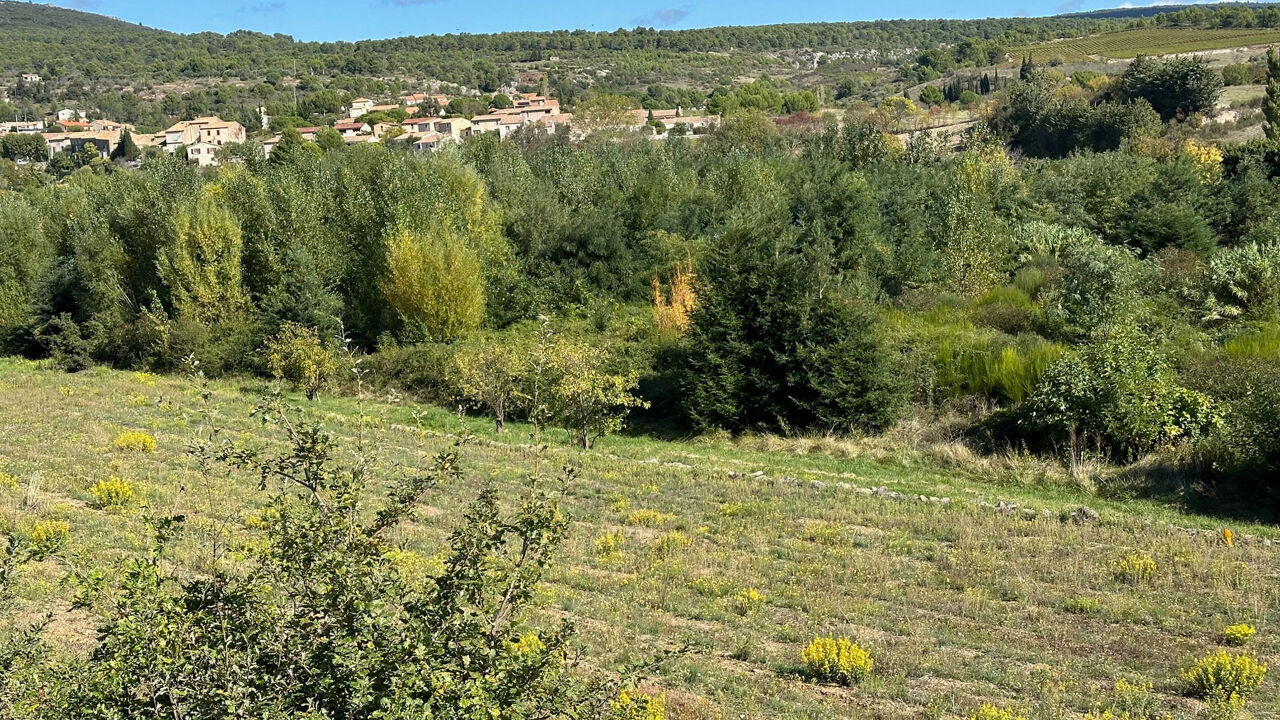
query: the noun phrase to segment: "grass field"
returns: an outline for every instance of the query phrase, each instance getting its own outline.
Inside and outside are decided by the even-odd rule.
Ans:
[[[885,718],[964,717],[984,701],[1021,706],[1032,719],[1074,717],[1107,702],[1116,679],[1152,683],[1151,702],[1177,717],[1192,717],[1200,704],[1182,695],[1179,669],[1219,646],[1224,626],[1247,621],[1260,629],[1251,649],[1268,662],[1280,652],[1280,568],[1276,527],[1232,525],[1238,540],[1231,546],[1220,536],[1221,522],[1148,500],[1103,500],[1070,488],[1044,489],[941,468],[910,452],[879,457],[856,451],[858,442],[714,439],[677,443],[634,437],[605,438],[590,453],[569,448],[560,432],[534,446],[528,428],[517,425],[499,439],[485,420],[409,405],[326,398],[309,406],[341,437],[351,437],[366,414],[384,477],[449,445],[459,433],[476,437],[462,450],[468,481],[430,495],[427,516],[405,538],[407,552],[429,572],[449,527],[482,483],[493,482],[508,499],[520,494],[531,471],[551,475],[568,463],[580,471],[563,499],[574,527],[539,601],[544,617],[573,616],[588,658],[605,666],[664,650],[684,649],[661,663],[649,683],[668,697],[668,718]],[[0,468],[18,481],[0,485],[0,529],[21,533],[43,519],[65,520],[72,531],[67,560],[82,568],[110,563],[145,546],[141,512],[187,514],[188,535],[174,548],[173,561],[190,573],[209,569],[214,538],[244,539],[253,533],[255,509],[263,499],[252,476],[226,475],[203,481],[183,449],[201,417],[194,388],[182,379],[100,370],[66,376],[29,361],[0,360]],[[799,652],[812,636],[826,633],[848,634],[869,649],[877,662],[873,679],[850,688],[809,683],[798,674]],[[67,609],[64,565],[49,561],[27,576],[20,590],[33,611],[48,606],[60,610],[50,638],[73,652],[92,643],[90,618]],[[247,380],[213,383],[217,421],[242,442],[277,442],[248,412],[267,386]],[[132,484],[137,498],[123,510],[96,510],[89,487],[114,475]],[[1134,553],[1151,555],[1156,567],[1151,577],[1124,577],[1116,562]],[[154,452],[118,449],[112,444],[120,432],[150,432],[157,442]],[[1250,707],[1258,717],[1275,717],[1280,707],[1272,677]],[[1086,503],[1101,513],[1098,522],[1075,523],[1068,514]],[[1020,507],[998,511],[1001,500]]]
[[[1056,57],[1065,62],[1083,62],[1097,58],[1128,59],[1140,54],[1159,55],[1205,51],[1266,44],[1280,42],[1280,29],[1266,29],[1141,28],[1100,34],[1081,38],[1053,41],[1008,49],[1010,56],[1016,60],[1029,53],[1036,62],[1048,62]]]

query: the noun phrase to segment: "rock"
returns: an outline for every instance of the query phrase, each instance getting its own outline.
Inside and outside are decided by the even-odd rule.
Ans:
[[[1019,507],[1015,504],[1007,503],[1000,501],[996,506],[996,510],[1004,515],[1012,515]]]
[[[1091,524],[1098,521],[1100,517],[1098,512],[1086,506],[1083,506],[1071,513],[1071,518],[1076,522],[1082,524]]]

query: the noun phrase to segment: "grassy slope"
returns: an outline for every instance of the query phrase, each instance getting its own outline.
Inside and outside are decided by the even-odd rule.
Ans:
[[[1059,41],[1054,41],[1009,49],[1010,56],[1016,60],[1029,52],[1037,62],[1046,62],[1056,57],[1066,62],[1084,62],[1097,55],[1103,58],[1126,59],[1142,54],[1155,55],[1196,52],[1259,45],[1280,42],[1280,29],[1263,29],[1140,28]]]
[[[1272,661],[1280,649],[1280,573],[1276,547],[1255,538],[1227,547],[1213,535],[1175,530],[1167,522],[1213,529],[1215,522],[1143,500],[1121,503],[965,478],[923,463],[757,449],[729,442],[669,443],[639,438],[610,438],[589,454],[567,448],[558,432],[541,453],[529,445],[528,429],[518,426],[499,441],[481,419],[463,419],[442,410],[374,404],[366,407],[385,469],[417,462],[461,432],[479,436],[463,453],[470,480],[432,495],[426,519],[404,538],[430,563],[446,530],[481,482],[492,481],[513,498],[533,468],[579,467],[565,500],[575,527],[541,599],[547,613],[576,617],[589,656],[613,662],[687,644],[688,651],[664,663],[654,683],[668,694],[672,718],[897,718],[963,715],[981,700],[1089,709],[1119,675],[1150,678],[1167,710],[1189,717],[1195,704],[1176,695],[1178,667],[1214,648],[1223,625],[1248,620],[1261,628],[1255,650]],[[222,529],[242,538],[260,497],[253,478],[233,476],[202,483],[182,451],[197,419],[192,389],[180,380],[104,371],[68,376],[17,360],[0,360],[0,464],[24,485],[0,492],[0,527],[20,529],[45,516],[69,520],[74,537],[70,553],[83,564],[101,563],[139,549],[145,541],[136,509],[110,512],[91,508],[90,484],[113,474],[131,480],[153,512],[186,512],[193,530],[172,557],[191,571],[209,567],[208,541]],[[870,648],[878,663],[875,680],[853,689],[812,685],[795,676],[798,649],[815,633],[848,633]],[[219,417],[234,437],[270,441],[248,414],[261,387],[228,381],[214,384]],[[1007,516],[976,503],[1007,499],[1038,510],[1067,511],[1086,501],[1103,513],[1097,525]],[[1151,552],[1160,566],[1151,584],[1127,585],[1114,577],[1114,559],[1133,550]],[[358,405],[350,398],[327,398],[314,406],[341,436],[351,436]],[[124,429],[147,429],[159,439],[157,453],[135,455],[110,449],[112,438]],[[881,498],[838,487],[839,482],[954,498],[950,505]],[[60,602],[55,568],[47,567],[22,589],[37,604]],[[89,642],[87,619],[66,613],[52,633],[70,646]],[[758,614],[740,615],[734,595],[754,587],[767,597]],[[615,530],[626,537],[620,553],[601,557],[596,540]],[[1280,709],[1270,682],[1253,707],[1264,718]],[[649,525],[626,522],[639,509],[659,513]],[[689,546],[659,540],[672,531],[690,539]],[[1271,527],[1236,527],[1237,532],[1277,535]],[[730,476],[760,470],[766,477]]]

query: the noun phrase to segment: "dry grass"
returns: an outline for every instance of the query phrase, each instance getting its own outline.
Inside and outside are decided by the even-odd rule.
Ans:
[[[430,495],[424,518],[403,536],[405,562],[426,572],[437,566],[442,537],[481,483],[493,482],[509,500],[521,492],[528,473],[576,465],[579,477],[564,495],[574,528],[540,597],[541,618],[573,616],[587,657],[607,667],[665,649],[682,651],[661,663],[650,685],[668,696],[668,718],[885,718],[966,717],[984,702],[1024,708],[1031,719],[1076,716],[1106,699],[1118,677],[1154,683],[1152,702],[1163,711],[1190,718],[1199,704],[1180,695],[1179,668],[1217,648],[1225,626],[1246,621],[1260,630],[1250,649],[1272,664],[1280,647],[1280,565],[1275,548],[1260,538],[1280,536],[1273,527],[1237,527],[1233,544],[1223,543],[1218,522],[1147,501],[1109,501],[1089,496],[1056,474],[1062,471],[1020,454],[993,459],[974,457],[949,431],[908,423],[882,438],[752,438],[671,444],[642,438],[608,438],[590,453],[572,449],[559,432],[533,440],[518,424],[501,438],[490,434],[490,422],[435,409],[376,404],[366,407],[383,474],[418,463],[461,433],[478,436],[463,452],[469,480]],[[72,534],[66,557],[81,567],[107,564],[146,547],[140,512],[187,514],[189,531],[171,559],[190,573],[234,561],[236,546],[254,533],[261,496],[253,478],[226,474],[202,482],[182,447],[198,420],[196,397],[180,379],[160,378],[148,386],[126,373],[99,371],[68,376],[25,362],[0,359],[0,470],[18,477],[18,489],[0,489],[0,529],[21,532],[46,520],[66,521]],[[801,674],[800,652],[814,636],[848,636],[875,657],[875,674],[855,687],[814,684]],[[61,611],[54,640],[81,652],[92,639],[89,617],[66,614],[57,564],[46,564],[19,588],[32,611],[48,606]],[[247,415],[262,387],[214,383],[216,410],[230,437],[243,441],[277,442]],[[345,440],[356,433],[358,405],[350,398],[326,398],[311,406]],[[136,497],[129,509],[94,509],[92,485],[113,475],[132,484]],[[1134,553],[1150,555],[1157,568],[1140,585],[1117,578],[1115,560]],[[123,430],[145,430],[158,440],[155,453],[121,453],[110,446]],[[1267,685],[1251,705],[1258,717],[1276,716],[1280,701]],[[1075,523],[1066,516],[1086,501],[1103,515],[1096,523]],[[626,522],[642,508],[654,522]],[[999,499],[1018,505],[1018,512],[992,507]],[[230,543],[230,554],[214,556],[215,543]],[[918,495],[950,498],[948,503],[915,500]],[[874,485],[900,495],[864,492]]]

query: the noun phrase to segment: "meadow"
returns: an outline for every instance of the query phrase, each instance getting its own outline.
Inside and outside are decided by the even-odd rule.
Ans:
[[[538,598],[538,623],[565,616],[576,621],[585,662],[607,668],[658,658],[645,687],[665,694],[670,718],[885,718],[966,717],[984,702],[1013,707],[1032,718],[1072,717],[1100,708],[1142,707],[1151,716],[1192,717],[1202,706],[1185,694],[1180,670],[1224,644],[1223,628],[1245,622],[1259,628],[1248,649],[1274,666],[1280,593],[1275,527],[1234,524],[1185,512],[1166,500],[1101,498],[1069,486],[1020,481],[1017,472],[948,466],[910,447],[875,452],[869,443],[824,438],[714,437],[675,442],[627,435],[602,438],[592,451],[573,449],[562,431],[534,432],[516,422],[500,437],[487,419],[385,397],[359,399],[350,395],[298,402],[348,444],[361,434],[376,450],[378,476],[389,479],[463,438],[466,482],[433,491],[425,517],[404,534],[396,559],[410,572],[430,573],[439,566],[444,535],[479,488],[490,482],[511,502],[528,487],[530,474],[550,483],[564,465],[577,472],[561,489],[573,528]],[[233,560],[252,542],[265,496],[253,476],[200,472],[185,444],[210,422],[239,444],[273,445],[281,439],[249,414],[271,384],[252,379],[215,380],[206,404],[192,379],[99,369],[67,375],[42,362],[0,359],[0,524],[8,533],[64,521],[71,535],[61,560],[44,561],[18,588],[28,612],[55,611],[49,637],[68,652],[83,652],[93,643],[92,619],[69,605],[68,569],[104,568],[148,546],[143,515],[184,514],[187,530],[170,557],[183,575],[200,573]],[[814,635],[850,635],[876,660],[873,677],[850,688],[813,682],[800,673],[800,652]],[[1259,718],[1280,712],[1271,679],[1249,706]],[[1097,519],[1080,516],[1085,504],[1097,511]]]
[[[1182,27],[1165,27],[1161,28],[1141,28],[1105,33],[1079,38],[1052,41],[1009,49],[1010,56],[1017,59],[1029,53],[1036,62],[1048,62],[1056,58],[1066,62],[1084,62],[1099,58],[1128,59],[1141,55],[1161,55],[1207,51],[1280,42],[1280,30],[1265,28],[1213,29]]]

